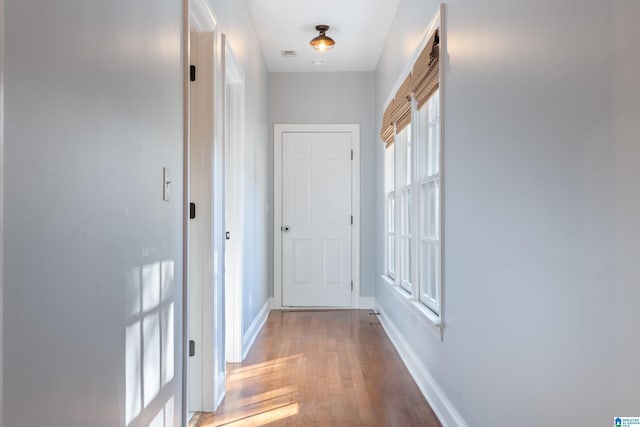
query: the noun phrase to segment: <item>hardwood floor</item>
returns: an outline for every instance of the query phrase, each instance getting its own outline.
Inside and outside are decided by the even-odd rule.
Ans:
[[[244,363],[228,365],[226,398],[214,414],[202,414],[194,425],[198,427],[229,426],[242,427],[267,425],[274,426],[423,426],[428,427],[441,425],[408,372],[375,316],[369,310],[289,311],[273,310]]]

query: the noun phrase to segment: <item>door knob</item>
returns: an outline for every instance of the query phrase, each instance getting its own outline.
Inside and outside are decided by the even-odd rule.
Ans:
[[[289,232],[290,230],[290,226],[282,226],[281,229],[284,232]]]

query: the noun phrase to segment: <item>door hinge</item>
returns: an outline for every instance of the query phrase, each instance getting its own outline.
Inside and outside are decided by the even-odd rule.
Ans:
[[[351,216],[351,224],[352,226],[354,222],[354,218],[352,214]]]
[[[190,81],[192,82],[196,81],[196,66],[194,65],[190,65]]]
[[[228,240],[230,240],[230,232],[228,231],[226,231],[225,235],[225,239]]]
[[[189,343],[189,357],[194,357],[195,355],[195,342],[194,340],[190,340]]]
[[[196,218],[196,207],[195,203],[191,202],[189,204],[189,218],[192,219]]]
[[[355,151],[351,150],[351,160],[355,159],[354,158],[354,152]]]
[[[351,284],[351,291],[353,291],[354,286],[353,281],[352,279]]]

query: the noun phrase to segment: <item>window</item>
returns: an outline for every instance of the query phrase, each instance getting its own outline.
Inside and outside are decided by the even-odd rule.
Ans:
[[[394,136],[394,143],[385,149],[385,178],[386,240],[385,244],[386,264],[386,275],[413,298],[423,304],[436,315],[440,315],[441,285],[441,228],[440,213],[441,209],[440,136],[439,92],[437,89],[418,110],[416,101],[412,103],[414,121]]]
[[[385,171],[384,180],[385,202],[385,226],[386,242],[385,246],[386,272],[388,278],[395,279],[396,275],[396,252],[395,243],[396,239],[395,232],[395,223],[396,219],[395,210],[395,147],[392,145],[385,150]]]
[[[398,81],[394,97],[387,105],[383,114],[381,138],[386,144],[385,157],[385,237],[386,275],[413,306],[419,308],[436,326],[440,325],[441,317],[442,238],[441,225],[441,140],[439,46],[439,29],[436,24],[432,24],[434,29],[418,54],[410,72]]]

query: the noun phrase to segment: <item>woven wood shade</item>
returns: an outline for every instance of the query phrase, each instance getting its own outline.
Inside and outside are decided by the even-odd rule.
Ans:
[[[393,143],[394,135],[394,125],[392,119],[392,112],[394,108],[394,100],[391,101],[385,110],[383,116],[383,120],[381,132],[380,137],[388,146]]]
[[[439,29],[436,30],[429,40],[413,66],[412,74],[413,78],[412,88],[412,92],[417,102],[417,107],[420,109],[429,98],[439,87],[439,43],[434,48],[434,39],[438,37]]]
[[[407,126],[411,121],[411,98],[413,79],[410,73],[404,81],[396,93],[394,98],[387,107],[383,115],[383,121],[381,133],[381,139],[389,146],[393,141],[395,132],[399,132]]]
[[[394,99],[394,103],[395,107],[392,119],[396,126],[396,133],[398,133],[408,126],[411,121],[411,99],[413,78],[411,74],[409,74],[398,90]]]
[[[412,71],[406,78],[387,107],[384,112],[380,137],[386,144],[387,148],[394,142],[395,133],[402,130],[411,123],[411,95],[416,99],[418,109],[422,107],[433,93],[439,88],[439,50],[439,28],[434,31],[413,66]],[[438,44],[433,45],[438,38]]]

